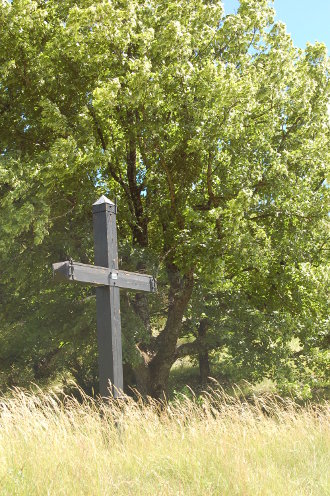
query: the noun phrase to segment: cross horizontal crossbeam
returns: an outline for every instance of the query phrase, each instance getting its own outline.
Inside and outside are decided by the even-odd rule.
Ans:
[[[71,281],[75,281],[83,283],[88,283],[97,286],[106,286],[151,292],[156,292],[156,282],[153,276],[145,274],[135,273],[116,269],[79,263],[71,260],[53,264],[53,269],[54,279],[59,281],[64,280]]]

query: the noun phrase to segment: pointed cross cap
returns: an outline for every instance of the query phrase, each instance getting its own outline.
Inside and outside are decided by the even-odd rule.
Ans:
[[[116,214],[117,212],[116,204],[109,200],[106,196],[102,195],[93,205],[93,213],[97,213],[107,211]]]

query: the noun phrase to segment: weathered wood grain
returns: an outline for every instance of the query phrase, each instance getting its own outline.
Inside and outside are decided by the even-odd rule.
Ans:
[[[152,275],[135,273],[127,271],[111,269],[103,267],[79,263],[80,262],[68,261],[53,264],[54,279],[60,281],[74,281],[97,286],[109,286],[141,291],[152,292],[156,292],[156,283]]]

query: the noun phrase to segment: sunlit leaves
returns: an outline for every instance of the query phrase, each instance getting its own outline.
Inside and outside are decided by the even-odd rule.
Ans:
[[[215,345],[224,346],[238,364],[253,364],[257,355],[260,370],[262,352],[269,358],[268,370],[273,370],[277,354],[282,357],[294,332],[316,347],[318,326],[323,329],[325,302],[324,268],[326,257],[327,198],[329,190],[326,180],[329,161],[329,66],[324,44],[308,45],[305,51],[295,48],[283,24],[274,22],[274,11],[266,0],[242,0],[237,15],[224,16],[222,1],[182,0],[178,2],[142,1],[18,1],[1,3],[0,24],[0,196],[1,206],[0,259],[6,270],[7,297],[3,312],[22,302],[26,322],[30,308],[34,318],[39,292],[49,287],[50,263],[65,255],[92,263],[92,233],[90,205],[101,192],[118,197],[120,237],[127,264],[143,259],[158,273],[163,285],[162,308],[154,319],[157,332],[167,313],[165,262],[170,255],[182,276],[193,269],[197,288],[187,313],[194,323],[205,313],[213,323],[210,332]],[[132,245],[132,232],[142,221],[147,225],[148,246]],[[79,291],[64,290],[67,308],[77,301]],[[41,301],[52,313],[54,288]],[[134,177],[128,178],[128,155],[134,156]],[[125,356],[135,361],[132,337]],[[77,305],[74,320],[86,332]],[[137,333],[143,341],[145,332],[137,325]],[[137,192],[140,204],[137,209],[133,198]]]

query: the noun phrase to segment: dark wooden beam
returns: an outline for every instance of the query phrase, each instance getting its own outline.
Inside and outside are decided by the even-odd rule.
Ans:
[[[65,262],[61,262],[52,264],[53,272],[53,277],[55,281],[63,282],[64,281],[69,280],[71,279],[70,274],[70,261],[63,261]]]
[[[108,397],[110,384],[112,393],[115,397],[121,396],[123,391],[122,341],[121,334],[120,301],[119,287],[111,287],[110,284],[96,287],[97,331],[99,371],[100,393],[102,397]],[[117,210],[116,205],[105,197],[103,195],[93,206],[94,247],[95,259],[95,265],[107,268],[111,271],[118,271],[118,256],[117,239],[116,216]]]
[[[152,292],[156,292],[156,283],[154,277],[150,275],[129,272],[127,271],[111,269],[72,261],[67,261],[53,264],[53,268],[54,280],[59,281],[73,281],[100,286],[108,286],[141,291]]]

